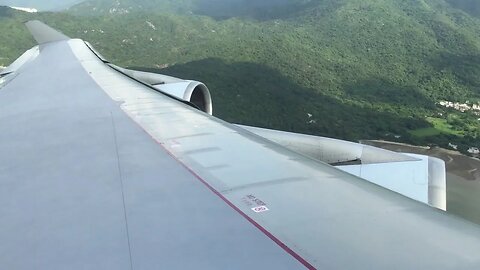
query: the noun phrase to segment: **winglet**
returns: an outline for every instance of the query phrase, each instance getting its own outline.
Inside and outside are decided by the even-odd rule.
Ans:
[[[31,33],[32,35],[39,45],[51,42],[66,40],[69,40],[70,38],[62,33],[37,20],[33,20],[25,23],[26,26]]]

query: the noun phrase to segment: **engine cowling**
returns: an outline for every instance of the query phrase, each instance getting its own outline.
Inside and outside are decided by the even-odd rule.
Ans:
[[[132,70],[123,68],[110,64],[111,67],[135,79],[152,86],[158,90],[178,98],[189,102],[195,105],[199,109],[204,112],[212,115],[213,111],[213,106],[210,92],[207,86],[201,82],[189,80],[185,80],[165,75],[154,73]]]
[[[181,82],[161,84],[153,85],[156,89],[192,103],[202,111],[211,115],[213,112],[213,108],[211,96],[209,91],[206,85],[200,82],[194,81],[181,81]]]
[[[446,176],[445,161],[427,156],[393,152],[370,146],[351,142],[328,138],[280,131],[246,126],[238,126],[259,136],[283,146],[289,149],[314,159],[319,160],[334,166],[339,169],[418,201],[445,211],[447,206],[446,193]]]

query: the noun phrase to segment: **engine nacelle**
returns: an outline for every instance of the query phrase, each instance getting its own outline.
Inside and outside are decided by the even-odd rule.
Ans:
[[[123,68],[110,64],[111,67],[135,79],[150,85],[160,91],[189,102],[195,105],[199,109],[204,112],[212,115],[213,111],[213,106],[210,92],[206,85],[197,81],[185,80],[165,75],[154,73],[132,70]]]
[[[153,85],[156,89],[174,96],[189,102],[193,104],[198,107],[202,111],[212,115],[213,111],[212,99],[209,91],[206,85],[200,82],[194,81],[183,81],[179,82]]]
[[[260,136],[301,154],[330,164],[337,168],[383,187],[439,209],[446,210],[446,178],[445,161],[427,156],[402,153],[397,153],[374,147],[346,141],[315,136],[292,133],[246,126],[240,127]]]

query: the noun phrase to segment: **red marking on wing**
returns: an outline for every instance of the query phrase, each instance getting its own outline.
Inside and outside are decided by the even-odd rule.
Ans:
[[[183,162],[177,158],[174,154],[165,147],[163,143],[158,140],[152,135],[136,121],[128,113],[124,111],[127,116],[135,123],[149,136],[158,144],[173,158],[195,177],[198,180],[206,186],[210,190],[227,204],[268,237],[285,251],[293,257],[308,269],[315,270],[316,268],[294,251],[285,244],[266,229],[246,214],[230,201],[211,185]]]

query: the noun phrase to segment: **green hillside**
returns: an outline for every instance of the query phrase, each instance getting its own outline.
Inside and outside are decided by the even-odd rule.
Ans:
[[[209,16],[218,19],[226,19],[234,17],[245,17],[265,20],[266,19],[291,17],[301,11],[318,4],[321,0],[264,0],[260,1],[256,0],[140,0],[120,0],[116,1],[108,0],[89,0],[70,8],[70,12],[79,15],[90,15],[88,16],[103,14],[118,15],[127,14],[133,12],[143,12],[147,11],[155,13],[172,13],[187,15],[195,14]]]
[[[480,100],[480,20],[442,0],[341,0],[283,1],[275,0],[268,12],[261,13],[262,7],[256,7],[257,13],[244,11],[255,7],[255,2],[244,0],[245,9],[230,9],[226,6],[201,5],[203,0],[175,1],[171,0],[143,1],[132,1],[150,8],[148,13],[142,8],[130,6],[132,2],[120,1],[120,8],[131,8],[129,12],[110,12],[112,1],[85,3],[70,10],[68,14],[43,13],[34,15],[0,10],[0,23],[9,38],[0,40],[0,65],[5,65],[33,43],[20,22],[34,16],[72,36],[89,40],[103,54],[114,62],[124,66],[147,68],[171,75],[204,81],[213,91],[215,115],[230,121],[348,139],[382,138],[420,144],[433,143],[445,146],[451,141],[462,148],[479,145],[480,123],[475,115],[444,109],[436,104],[441,100],[464,102]],[[99,12],[85,20],[85,11],[94,8]]]

